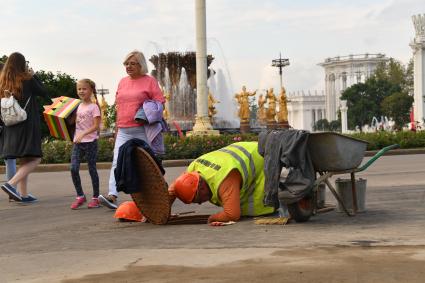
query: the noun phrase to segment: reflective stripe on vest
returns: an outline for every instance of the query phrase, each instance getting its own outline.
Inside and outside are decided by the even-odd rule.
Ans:
[[[247,190],[248,200],[248,212],[250,215],[254,214],[254,196],[253,192],[255,188],[255,180],[256,172],[254,163],[252,155],[243,147],[238,145],[232,144],[227,147],[235,148],[241,151],[248,159],[251,172],[251,175],[248,174],[247,166],[241,157],[234,152],[225,148],[219,150],[230,154],[239,161],[245,176],[244,181],[245,179],[242,189]],[[243,208],[243,203],[241,201],[241,212]],[[249,176],[253,176],[251,179],[249,183]]]

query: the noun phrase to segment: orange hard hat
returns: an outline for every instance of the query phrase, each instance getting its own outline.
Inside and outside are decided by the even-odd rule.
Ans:
[[[113,217],[118,219],[121,221],[134,221],[141,222],[145,219],[134,201],[125,201],[117,208]]]
[[[179,176],[176,180],[174,184],[174,190],[176,197],[180,199],[184,203],[188,204],[192,202],[196,194],[200,180],[200,176],[198,172],[186,172]]]

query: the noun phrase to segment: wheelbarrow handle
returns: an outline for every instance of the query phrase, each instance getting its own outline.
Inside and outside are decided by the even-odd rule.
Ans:
[[[364,171],[366,169],[377,159],[383,155],[388,151],[394,149],[398,148],[401,146],[398,144],[394,144],[383,148],[379,151],[367,162],[356,170],[358,172]]]

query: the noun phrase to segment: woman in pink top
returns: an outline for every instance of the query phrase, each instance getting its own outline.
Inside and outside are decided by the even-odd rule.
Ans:
[[[143,124],[136,122],[134,118],[138,109],[142,106],[145,100],[154,100],[165,104],[165,99],[155,78],[147,74],[148,70],[145,58],[142,52],[134,51],[127,55],[124,61],[124,65],[128,76],[121,79],[118,86],[115,103],[117,111],[114,152],[112,167],[110,172],[108,196],[99,195],[99,201],[108,208],[117,209],[117,200],[118,194],[115,181],[114,170],[116,168],[119,149],[119,147],[127,141],[134,138],[142,139],[149,144]]]

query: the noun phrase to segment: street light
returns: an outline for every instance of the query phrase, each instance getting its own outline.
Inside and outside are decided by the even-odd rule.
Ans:
[[[102,85],[102,88],[96,90],[98,94],[100,94],[102,97],[103,99],[104,95],[109,94],[109,89],[104,89]]]
[[[281,52],[278,59],[273,59],[272,62],[272,66],[274,67],[278,67],[279,69],[280,80],[280,84],[281,90],[283,86],[282,79],[282,71],[283,67],[290,65],[289,60],[290,59],[282,59],[281,56]]]

